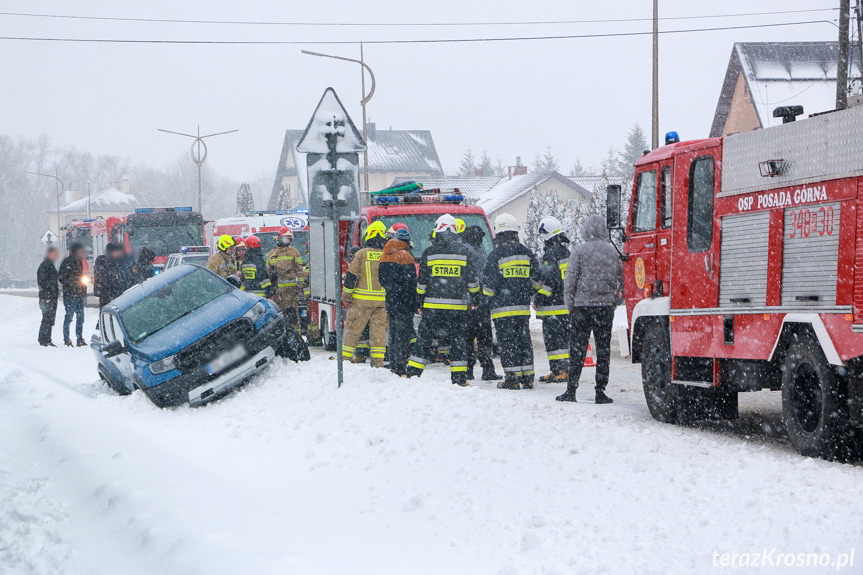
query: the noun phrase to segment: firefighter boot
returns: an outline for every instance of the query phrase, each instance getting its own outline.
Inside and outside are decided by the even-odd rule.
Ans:
[[[350,362],[354,364],[361,364],[365,363],[366,359],[365,355],[360,355],[355,353],[351,358]]]
[[[385,360],[382,358],[372,358],[370,363],[372,368],[383,368],[384,366]]]
[[[466,379],[470,381],[475,379],[474,374],[474,365],[473,367],[472,365],[468,367],[466,374]]]
[[[530,390],[534,389],[534,376],[523,376],[521,379],[521,385],[522,389]]]
[[[504,381],[497,384],[498,389],[516,390],[520,390],[521,386],[517,376],[507,374]]]
[[[606,395],[604,388],[598,388],[597,386],[596,391],[595,400],[595,404],[608,404],[613,403],[613,400]]]
[[[564,383],[568,381],[569,373],[566,371],[553,370],[552,372],[547,375],[543,376],[539,378],[540,383]]]
[[[567,389],[565,393],[561,395],[556,397],[556,400],[562,402],[576,402],[576,394],[577,386],[568,385]]]
[[[502,376],[500,376],[495,372],[494,365],[483,367],[483,371],[481,379],[484,381],[493,381],[500,380]]]

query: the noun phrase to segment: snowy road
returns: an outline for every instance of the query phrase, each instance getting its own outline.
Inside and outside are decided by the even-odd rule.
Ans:
[[[96,381],[94,360],[88,349],[39,349],[34,340],[39,317],[33,299],[0,295],[0,327],[7,338],[0,351],[0,572],[4,574],[484,574],[837,572],[835,568],[715,568],[716,553],[809,553],[855,553],[855,564],[839,572],[863,573],[863,468],[798,457],[787,445],[779,424],[779,398],[767,393],[743,396],[741,421],[698,429],[665,426],[650,419],[641,393],[638,367],[615,359],[609,392],[616,404],[593,406],[589,385],[584,386],[584,403],[561,405],[552,400],[563,386],[543,386],[534,391],[504,392],[485,384],[463,389],[450,385],[445,370],[435,366],[420,380],[402,380],[364,366],[346,365],[346,385],[336,390],[333,363],[317,348],[309,365],[282,364],[234,396],[204,409],[157,410],[141,394],[120,398]]]

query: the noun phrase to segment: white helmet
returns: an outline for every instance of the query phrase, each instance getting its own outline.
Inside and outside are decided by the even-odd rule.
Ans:
[[[495,235],[505,232],[519,232],[519,227],[518,222],[516,218],[510,214],[506,213],[502,213],[495,218],[494,225],[494,231]]]
[[[547,216],[542,218],[539,225],[538,233],[544,242],[546,242],[558,235],[564,233],[563,226],[559,220],[552,216]]]
[[[457,233],[457,221],[451,214],[443,214],[436,221],[434,231],[435,235],[439,233],[448,231],[454,234]]]

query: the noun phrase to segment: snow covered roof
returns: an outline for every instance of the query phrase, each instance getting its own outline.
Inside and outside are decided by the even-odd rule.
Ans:
[[[427,130],[386,130],[376,129],[370,124],[368,143],[369,173],[424,174],[443,176],[441,165],[431,133]],[[306,164],[305,155],[297,151],[296,147],[305,130],[286,130],[284,142],[270,203],[271,207],[276,204],[283,178],[297,175],[304,197],[306,182]],[[292,167],[288,167],[289,156],[292,160]]]
[[[806,115],[835,109],[835,100],[838,42],[756,42],[734,44],[711,130],[711,137],[721,136],[731,109],[732,101],[740,74],[743,74],[748,92],[762,128],[781,123],[781,119],[771,117],[773,110],[781,105],[802,105]],[[851,62],[850,78],[860,77],[859,51],[855,49],[851,51]]]
[[[420,178],[419,181],[424,184],[426,189],[440,188],[445,190],[448,189],[459,188],[463,195],[469,200],[475,202],[479,200],[483,195],[497,184],[502,179],[496,176],[441,176],[437,177],[428,177]],[[398,177],[393,180],[393,184],[399,184],[416,179],[409,177]]]
[[[600,191],[604,191],[608,184],[624,185],[624,178],[620,176],[588,175],[579,175],[577,176],[569,176],[568,178],[577,185],[592,193]]]
[[[592,192],[584,188],[568,178],[555,171],[550,172],[535,172],[501,179],[498,183],[481,197],[477,204],[485,210],[487,214],[493,213],[537,187],[550,180],[555,180],[562,184],[585,199],[591,198]]]
[[[90,201],[90,212],[130,212],[140,205],[136,196],[113,187],[106,190],[94,194],[89,198],[86,196],[78,200],[72,202],[61,208],[60,212],[73,213],[86,213],[88,200]]]

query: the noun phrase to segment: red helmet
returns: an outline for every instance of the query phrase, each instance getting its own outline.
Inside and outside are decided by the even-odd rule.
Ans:
[[[293,238],[293,234],[292,230],[288,227],[281,227],[279,231],[279,236],[287,236]]]
[[[246,248],[252,249],[253,248],[261,248],[261,242],[259,238],[254,235],[246,237],[244,243]]]
[[[387,234],[390,238],[394,237],[397,231],[401,229],[408,230],[408,226],[400,221],[396,223],[392,224],[390,228],[388,229]]]
[[[241,248],[245,247],[245,241],[248,239],[241,236],[237,236],[235,237],[234,238],[235,244],[235,248]]]

